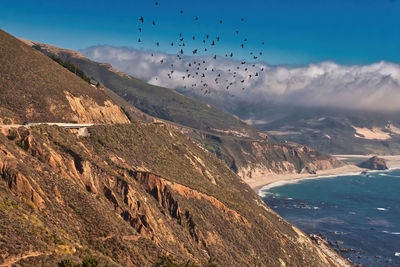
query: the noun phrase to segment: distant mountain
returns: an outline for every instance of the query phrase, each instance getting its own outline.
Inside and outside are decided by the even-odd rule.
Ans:
[[[339,162],[333,158],[319,153],[312,149],[292,143],[274,141],[265,134],[248,125],[236,117],[212,106],[185,96],[173,90],[148,84],[140,80],[115,70],[110,64],[93,62],[77,52],[35,42],[29,42],[30,45],[48,55],[55,55],[61,58],[66,62],[71,62],[79,67],[89,76],[98,81],[120,98],[132,105],[124,108],[131,111],[134,116],[147,120],[157,120],[161,119],[168,123],[176,129],[189,135],[207,149],[222,159],[237,173],[244,178],[257,178],[273,173],[292,173],[309,172],[313,173],[319,170],[340,166]]]
[[[237,114],[243,118],[247,118],[256,128],[266,132],[278,140],[288,140],[312,147],[320,151],[331,154],[400,154],[400,112],[361,111],[325,108],[295,107],[276,105],[272,105],[267,108],[261,107],[253,108],[251,112],[242,112],[238,111]]]
[[[125,123],[130,122],[120,108],[112,102],[110,98],[101,90],[90,85],[84,80],[44,55],[0,29],[0,124],[8,124],[28,122],[65,122],[96,123]]]

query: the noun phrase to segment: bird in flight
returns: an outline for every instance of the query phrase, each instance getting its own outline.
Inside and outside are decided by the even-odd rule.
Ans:
[[[144,23],[144,19],[142,15],[139,20],[142,22],[140,23]]]

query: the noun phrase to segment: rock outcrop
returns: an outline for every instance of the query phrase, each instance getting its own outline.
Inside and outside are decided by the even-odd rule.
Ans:
[[[361,168],[364,168],[372,170],[387,170],[388,168],[385,159],[375,156],[357,165]]]

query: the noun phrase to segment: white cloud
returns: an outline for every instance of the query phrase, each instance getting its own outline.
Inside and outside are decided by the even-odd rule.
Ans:
[[[345,66],[330,62],[323,62],[301,67],[271,66],[261,63],[242,64],[237,61],[221,58],[182,56],[181,60],[175,55],[171,55],[158,52],[131,50],[133,49],[105,46],[99,46],[86,49],[81,52],[94,61],[111,63],[115,68],[152,84],[167,87],[172,89],[189,90],[202,95],[207,92],[206,96],[216,99],[234,95],[236,100],[247,104],[268,102],[285,103],[304,106],[320,106],[367,110],[389,111],[400,110],[400,65],[386,62],[381,62],[369,65],[361,65]]]

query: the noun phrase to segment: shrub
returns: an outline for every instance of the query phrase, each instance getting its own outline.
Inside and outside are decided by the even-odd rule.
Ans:
[[[82,262],[82,267],[95,267],[99,265],[99,260],[93,257],[85,257]]]
[[[62,260],[58,263],[58,267],[75,267],[80,266],[73,263],[73,262],[68,259],[64,259]]]

